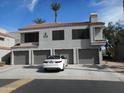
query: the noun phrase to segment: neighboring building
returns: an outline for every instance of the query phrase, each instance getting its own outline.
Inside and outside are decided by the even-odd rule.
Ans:
[[[14,38],[15,38],[15,44],[19,44],[20,42],[20,33],[18,32],[10,32],[9,35]]]
[[[22,65],[28,64],[32,65],[37,64],[42,64],[42,63],[47,56],[55,54],[62,55],[63,55],[68,58],[68,63],[71,64],[98,64],[102,59],[101,46],[105,44],[105,40],[103,39],[103,35],[104,23],[102,22],[98,22],[97,19],[97,14],[93,13],[92,13],[90,17],[90,21],[88,22],[67,23],[58,23],[40,24],[36,24],[27,26],[19,29],[20,37],[20,44],[17,45],[12,48],[12,57],[11,64],[15,64],[17,65],[24,64]]]
[[[0,28],[0,62],[4,62],[8,64],[9,62],[10,64],[10,57],[11,47],[15,45],[15,39],[9,35],[5,29]]]

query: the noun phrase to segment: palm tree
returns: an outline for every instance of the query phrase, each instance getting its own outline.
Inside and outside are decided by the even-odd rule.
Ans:
[[[45,23],[45,20],[41,18],[34,18],[33,21],[34,23],[39,24]]]
[[[51,3],[51,8],[55,13],[55,24],[57,21],[57,15],[58,17],[57,11],[61,8],[61,4],[56,2],[55,3]]]

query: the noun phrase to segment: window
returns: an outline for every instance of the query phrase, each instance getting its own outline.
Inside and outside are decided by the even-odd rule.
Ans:
[[[99,27],[94,27],[94,33],[93,31],[94,35],[92,36],[94,36],[94,40],[101,40],[102,38],[101,28]]]
[[[89,29],[73,29],[72,32],[72,39],[89,39],[89,35],[90,37],[89,33]]]
[[[98,36],[100,32],[101,28],[99,27],[95,27],[95,34],[94,32],[95,36]]]
[[[64,30],[55,30],[57,31],[53,31],[52,34],[52,40],[64,40]]]
[[[53,56],[49,56],[48,59],[60,59],[60,56],[54,55]]]
[[[2,37],[0,37],[0,41],[4,41],[4,38]]]
[[[101,30],[101,28],[99,27],[95,27],[95,31],[97,31],[97,32]]]
[[[67,59],[63,56],[61,56],[62,59]]]
[[[37,32],[33,33],[25,33],[24,36],[25,43],[32,42],[39,42],[39,33]]]

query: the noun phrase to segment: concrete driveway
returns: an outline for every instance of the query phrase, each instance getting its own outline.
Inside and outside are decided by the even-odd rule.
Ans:
[[[17,66],[10,66],[6,68],[1,70],[0,68],[0,79],[64,79],[81,80],[95,80],[112,81],[124,81],[124,75],[118,73],[109,68],[102,66],[83,65],[69,65],[64,71],[56,72],[58,71],[53,71],[45,72],[42,68],[41,66],[19,66],[15,65]]]

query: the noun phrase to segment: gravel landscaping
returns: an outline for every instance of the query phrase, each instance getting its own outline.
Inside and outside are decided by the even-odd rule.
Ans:
[[[103,61],[103,64],[108,67],[114,70],[119,73],[124,74],[124,62],[120,62],[108,61]]]

